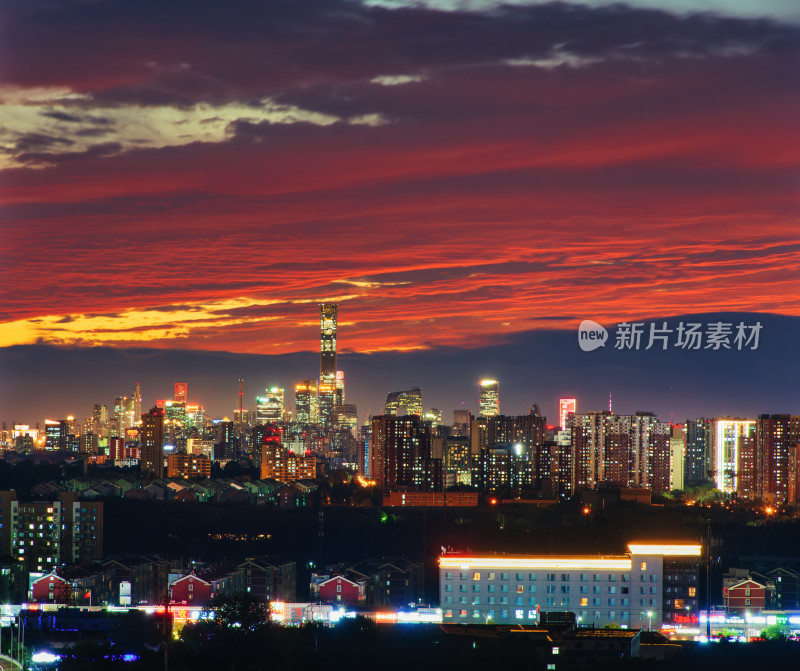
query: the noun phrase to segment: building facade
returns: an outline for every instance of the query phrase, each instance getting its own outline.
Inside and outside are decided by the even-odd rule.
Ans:
[[[477,624],[530,624],[539,622],[541,612],[574,612],[581,625],[600,628],[611,625],[627,628],[651,627],[656,629],[675,618],[674,592],[665,590],[665,575],[674,576],[679,568],[685,566],[694,596],[682,598],[680,606],[683,615],[698,613],[696,592],[701,545],[677,544],[630,544],[626,555],[566,557],[536,556],[473,556],[444,554],[439,560],[441,605],[444,623]],[[685,581],[669,577],[669,587]]]

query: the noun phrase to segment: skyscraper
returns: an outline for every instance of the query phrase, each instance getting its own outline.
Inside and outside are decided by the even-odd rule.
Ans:
[[[480,389],[479,412],[480,416],[487,417],[495,416],[499,414],[499,383],[495,380],[484,379],[480,383]]]
[[[335,419],[336,394],[337,382],[337,334],[338,304],[324,303],[320,305],[320,325],[321,329],[320,358],[320,380],[318,391],[320,418],[321,423],[327,426],[331,425]]]
[[[142,415],[140,460],[142,476],[146,479],[163,478],[164,472],[164,409],[155,407],[148,413]]]
[[[407,415],[416,415],[421,417],[423,412],[421,388],[416,387],[408,390],[392,392],[387,395],[385,406],[385,414],[388,416],[397,416],[400,409],[404,409]]]
[[[573,396],[559,399],[559,427],[564,430],[567,426],[567,421],[569,413],[577,413],[576,400]]]
[[[256,416],[256,420],[258,424],[279,423],[283,421],[284,405],[284,388],[272,387],[265,391],[265,395],[257,397]]]
[[[186,403],[187,399],[188,385],[184,382],[176,382],[174,385],[174,401],[177,403]]]
[[[307,380],[295,386],[295,421],[302,424],[315,424],[319,422],[318,384],[318,380]]]

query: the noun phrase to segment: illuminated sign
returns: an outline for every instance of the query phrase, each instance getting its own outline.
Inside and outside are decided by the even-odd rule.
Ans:
[[[629,551],[633,554],[638,555],[684,556],[701,556],[703,546],[695,544],[628,544]]]
[[[485,568],[534,569],[579,569],[617,570],[630,571],[632,566],[631,558],[594,558],[588,557],[571,558],[549,557],[526,558],[492,557],[440,557],[439,562],[440,568],[456,568],[464,570]]]

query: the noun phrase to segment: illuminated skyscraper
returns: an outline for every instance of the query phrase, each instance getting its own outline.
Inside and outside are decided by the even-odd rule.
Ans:
[[[315,424],[319,422],[318,380],[306,380],[295,386],[295,419],[298,423],[305,424]]]
[[[284,389],[276,387],[271,387],[265,391],[265,395],[257,397],[256,416],[256,420],[258,424],[279,423],[283,421],[284,405]]]
[[[487,417],[495,416],[499,414],[499,381],[486,379],[480,382],[480,391],[479,412],[480,416]]]
[[[569,413],[577,413],[576,399],[572,397],[568,397],[559,399],[559,428],[564,429],[568,427],[567,421]]]
[[[159,479],[164,477],[164,409],[155,407],[142,416],[142,422],[140,438],[141,442],[140,460],[142,477],[146,479]]]
[[[176,382],[174,386],[174,401],[177,403],[186,403],[187,399],[188,385],[184,382]]]
[[[140,424],[142,413],[142,397],[140,383],[137,381],[129,409],[130,411],[131,421],[130,426],[136,426]]]
[[[714,460],[712,467],[715,474],[716,488],[726,493],[737,493],[743,496],[754,496],[756,475],[755,453],[756,421],[738,418],[715,418],[712,423],[712,435]]]
[[[335,381],[337,368],[337,345],[336,341],[337,333],[337,328],[338,308],[337,304],[329,304],[320,304],[321,346],[320,373],[320,379],[326,381]]]
[[[320,382],[318,390],[320,422],[326,426],[331,425],[335,420],[335,416],[337,381],[337,332],[338,308],[337,304],[325,303],[320,305],[320,317],[321,337],[320,350],[321,354],[320,361]]]
[[[423,413],[421,389],[417,387],[408,390],[393,392],[387,395],[385,406],[385,414],[388,416],[397,416],[400,409],[404,409],[407,415],[416,415],[421,417]]]

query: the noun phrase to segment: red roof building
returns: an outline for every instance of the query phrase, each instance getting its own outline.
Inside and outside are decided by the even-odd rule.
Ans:
[[[323,603],[331,603],[355,606],[364,603],[365,599],[365,587],[363,583],[356,583],[342,576],[335,576],[318,584],[319,600]]]
[[[751,579],[747,579],[735,584],[723,588],[723,598],[728,614],[736,613],[743,614],[747,611],[751,613],[760,613],[766,606],[767,587]]]
[[[201,605],[209,601],[211,597],[211,583],[204,580],[192,573],[176,580],[170,584],[171,604],[180,605]]]

